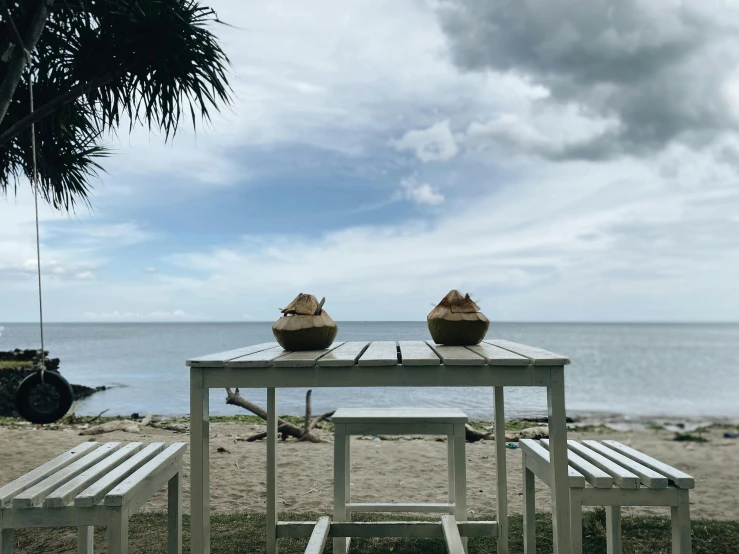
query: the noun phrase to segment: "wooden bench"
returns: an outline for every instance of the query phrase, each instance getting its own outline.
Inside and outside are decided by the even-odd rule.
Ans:
[[[582,506],[606,506],[606,515],[608,554],[620,554],[622,550],[621,537],[621,506],[663,506],[671,508],[672,533],[672,548],[674,554],[691,554],[691,537],[689,503],[689,490],[694,488],[694,479],[689,475],[619,442],[608,440],[601,441],[587,440],[580,442],[568,439],[568,462],[571,520],[572,552],[578,554],[582,553]],[[519,443],[522,450],[524,478],[524,554],[535,554],[535,475],[548,485],[551,479],[551,471],[548,440],[536,441],[525,439]]]
[[[351,512],[413,512],[453,514],[459,522],[467,520],[466,489],[465,425],[468,420],[467,414],[455,409],[417,409],[413,408],[371,409],[360,408],[356,409],[338,409],[331,418],[335,426],[334,467],[334,522],[351,521]],[[404,434],[445,435],[448,439],[448,503],[352,503],[350,497],[350,436],[355,435],[400,435]],[[334,538],[333,554],[347,554],[350,538]]]
[[[102,445],[96,442],[86,442],[60,455],[10,483],[0,488],[0,554],[12,554],[14,529],[44,527],[78,527],[78,554],[92,554],[94,526],[107,526],[108,554],[126,554],[128,550],[128,518],[166,484],[168,488],[168,554],[182,554],[181,516],[182,494],[182,462],[186,447],[185,443],[174,443],[167,448],[163,442],[150,444],[110,442]]]

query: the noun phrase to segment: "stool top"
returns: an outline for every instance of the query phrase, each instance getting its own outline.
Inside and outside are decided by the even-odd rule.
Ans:
[[[372,421],[384,423],[400,423],[424,421],[431,423],[464,423],[468,422],[468,416],[462,411],[455,409],[409,408],[339,408],[330,419],[335,423],[366,423]]]

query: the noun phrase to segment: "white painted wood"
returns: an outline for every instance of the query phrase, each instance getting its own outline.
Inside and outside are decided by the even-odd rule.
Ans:
[[[356,365],[359,358],[368,346],[369,342],[364,341],[360,342],[345,342],[340,346],[321,357],[318,361],[318,365],[322,367],[352,367]]]
[[[527,463],[530,468],[547,486],[551,487],[552,478],[551,471],[551,456],[549,451],[532,439],[521,439],[518,446],[527,453]],[[585,477],[575,469],[568,466],[567,470],[568,482],[567,480],[568,487],[581,488],[585,487]]]
[[[394,366],[398,365],[397,343],[393,341],[373,341],[359,358],[358,363],[359,366]]]
[[[535,474],[528,468],[527,461],[527,453],[523,449],[522,454],[523,484],[523,508],[524,512],[523,517],[524,539],[524,554],[536,554],[536,550],[535,499]]]
[[[192,367],[190,371],[190,401],[191,493],[191,552],[196,553],[210,554],[210,498],[209,475],[209,391],[204,382],[204,370]]]
[[[525,366],[530,365],[530,360],[526,357],[509,351],[485,342],[481,342],[480,344],[466,347],[468,349],[484,358],[488,365],[495,366]]]
[[[13,547],[14,529],[0,529],[0,554],[13,554]]]
[[[486,362],[482,356],[462,346],[448,346],[438,345],[431,341],[426,341],[430,347],[439,357],[443,364],[451,366],[484,366]]]
[[[448,491],[448,500],[449,504],[454,504],[456,497],[456,490],[455,459],[455,443],[451,436],[447,436],[447,469]]]
[[[455,507],[454,514],[458,521],[466,521],[468,516],[467,505],[467,483],[466,460],[466,431],[464,422],[459,422],[454,424],[454,435],[447,440],[454,442],[454,476],[455,498]],[[462,538],[462,544],[465,552],[467,552],[468,546],[467,538]]]
[[[94,482],[88,488],[77,494],[74,500],[74,506],[80,508],[88,508],[97,504],[104,498],[105,494],[111,490],[119,483],[163,450],[165,442],[158,442],[149,444],[130,458],[116,467],[109,470],[105,475]]]
[[[345,423],[335,423],[334,440],[334,509],[333,518],[334,522],[345,522],[348,518],[348,513],[346,505],[346,500],[347,496],[345,488],[346,484],[346,476],[350,469],[347,464],[347,460],[345,455],[347,447],[346,443],[349,439]],[[347,538],[334,537],[333,542],[333,554],[346,554],[348,545]]]
[[[48,508],[59,508],[64,506],[71,502],[75,496],[109,473],[123,462],[131,457],[142,448],[142,443],[138,442],[134,442],[123,445],[123,447],[116,451],[49,494],[44,501],[44,506]]]
[[[691,489],[695,487],[695,482],[693,477],[679,470],[645,454],[616,441],[612,440],[604,440],[603,443],[613,450],[665,476],[677,487],[683,489]]]
[[[441,520],[442,528],[447,546],[447,550],[449,554],[464,554],[465,550],[462,541],[456,522],[456,518],[452,515],[442,515]]]
[[[277,419],[277,392],[275,388],[271,388],[267,390],[267,410],[268,414],[267,427],[267,442],[266,495],[267,521],[266,532],[267,536],[266,545],[267,554],[278,554],[278,545],[276,533],[276,526],[278,519],[277,462],[277,430],[278,426]]]
[[[125,505],[130,500],[142,489],[150,482],[155,481],[157,477],[163,473],[168,465],[177,465],[184,454],[187,447],[186,443],[182,442],[177,442],[172,444],[118,484],[108,493],[104,496],[104,505],[110,507],[117,507]]]
[[[115,509],[110,509],[110,520],[107,529],[107,550],[108,554],[128,554],[129,550],[128,538],[129,532],[129,525],[128,514],[125,510]]]
[[[94,526],[78,526],[77,543],[77,554],[93,554],[94,548]]]
[[[669,487],[665,489],[651,489],[647,487],[641,487],[638,489],[625,489],[618,487],[614,487],[610,489],[604,489],[588,488],[584,490],[582,499],[583,505],[592,506],[660,506],[667,507],[677,505],[677,494],[680,489]]]
[[[399,341],[398,343],[402,364],[406,366],[438,366],[441,362],[438,356],[429,346],[426,342],[420,341]]]
[[[622,550],[621,516],[620,506],[606,506],[606,527],[607,549],[607,554],[621,554]]]
[[[272,367],[285,367],[289,368],[310,367],[315,366],[318,360],[335,349],[341,346],[344,342],[335,342],[328,348],[322,350],[287,352],[272,361]]]
[[[582,523],[582,504],[581,500],[583,492],[583,489],[575,488],[570,488],[570,511],[571,517],[570,524],[570,528],[572,547],[572,554],[582,554],[583,550]]]
[[[108,519],[104,506],[97,506],[91,509],[83,510],[77,509],[73,506],[69,505],[63,508],[53,509],[47,509],[42,506],[38,506],[30,509],[21,509],[7,508],[3,510],[3,526],[11,529],[36,528],[72,527],[107,525]]]
[[[332,522],[329,529],[329,537],[372,537],[443,538],[443,533],[440,521],[436,522],[422,521],[408,521],[404,522]],[[497,537],[497,523],[493,521],[456,522],[461,537]],[[278,538],[306,538],[310,537],[315,527],[315,522],[284,522],[278,522],[277,531]]]
[[[227,368],[237,369],[252,368],[266,368],[271,367],[273,360],[288,353],[280,345],[276,346],[249,354],[230,360],[225,364]],[[235,386],[234,383],[228,386]]]
[[[586,446],[573,440],[568,440],[567,444],[570,450],[574,451],[587,461],[596,466],[613,477],[615,484],[622,488],[635,489],[639,487],[640,478],[637,475],[619,465],[608,458]]]
[[[330,519],[327,515],[323,517],[320,517],[314,528],[305,551],[305,554],[322,554],[326,545],[328,538],[328,533],[330,526]]]
[[[186,365],[189,367],[206,367],[213,368],[224,367],[228,361],[237,359],[246,355],[265,350],[279,346],[276,342],[265,343],[208,355],[194,358],[187,360]]]
[[[494,387],[494,427],[496,458],[496,472],[497,500],[496,504],[499,535],[497,542],[497,554],[505,554],[509,553],[508,534],[508,512],[507,479],[506,445],[505,430],[504,397],[503,387]]]
[[[468,423],[468,416],[460,410],[455,409],[401,408],[338,408],[331,419],[335,423],[353,424],[358,423],[380,423],[384,424],[419,423]]]
[[[596,466],[589,462],[573,451],[569,449],[568,454],[568,461],[570,466],[574,468],[585,477],[586,481],[596,488],[611,488],[613,485],[613,477]],[[549,447],[549,439],[541,439],[540,444],[548,449]]]
[[[417,513],[454,513],[455,507],[454,503],[348,503],[346,507],[347,512],[391,512],[400,513],[404,512]]]
[[[0,488],[0,509],[5,507],[18,494],[26,490],[55,473],[63,469],[99,446],[98,442],[85,442],[69,450]]]
[[[666,488],[668,484],[668,479],[659,473],[619,453],[605,445],[593,440],[585,440],[581,442],[588,447],[639,476],[642,483],[649,488],[658,489]]]
[[[687,489],[680,489],[677,491],[678,497],[677,506],[671,508],[671,522],[672,536],[673,554],[692,554],[689,499],[689,494]]]
[[[494,340],[488,340],[482,341],[488,344],[494,345],[527,358],[536,366],[558,366],[570,364],[570,361],[567,357],[536,347],[521,344],[505,340],[498,339]]]
[[[552,514],[554,534],[554,554],[568,554],[571,550],[569,489],[567,480],[569,467],[567,457],[567,437],[565,399],[564,366],[556,366],[550,368],[551,385],[547,390],[548,412],[548,425],[550,434],[551,470],[552,481],[551,485],[552,505]]]
[[[121,447],[121,442],[111,442],[103,445],[99,448],[92,451],[88,454],[36,484],[32,487],[17,495],[12,501],[12,506],[17,509],[28,509],[40,504],[53,491],[100,461],[110,455]]]
[[[182,458],[180,458],[177,465],[177,471],[173,477],[168,481],[168,554],[182,554],[182,484],[183,480],[182,469]]]

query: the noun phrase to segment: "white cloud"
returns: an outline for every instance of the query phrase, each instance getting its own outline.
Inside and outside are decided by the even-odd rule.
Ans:
[[[147,274],[153,274],[157,272],[157,269],[154,267],[148,267],[144,269],[143,272]]]
[[[418,183],[415,175],[401,180],[401,192],[402,196],[416,204],[423,205],[434,206],[442,204],[445,199],[444,195],[436,191],[427,183]]]
[[[453,158],[458,152],[458,148],[454,137],[450,129],[449,120],[439,122],[426,129],[409,131],[399,140],[394,142],[395,147],[400,151],[413,151],[419,159],[425,162],[438,161],[447,161]]]

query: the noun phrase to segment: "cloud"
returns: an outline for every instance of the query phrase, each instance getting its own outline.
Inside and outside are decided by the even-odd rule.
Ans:
[[[153,274],[157,272],[157,269],[154,267],[148,267],[143,270],[143,273],[149,274]]]
[[[86,312],[82,315],[87,319],[98,320],[127,320],[131,321],[138,320],[173,320],[192,319],[191,315],[180,309],[170,311],[162,310],[152,311],[147,313],[115,310],[111,312]]]
[[[600,132],[569,145],[542,148],[539,136],[531,146],[534,152],[551,157],[579,159],[605,159],[624,154],[647,156],[674,141],[701,142],[737,128],[738,78],[731,70],[739,61],[739,4],[714,1],[700,2],[655,2],[651,0],[524,0],[513,2],[506,0],[452,0],[440,2],[439,17],[449,41],[452,59],[459,68],[468,71],[514,72],[546,88],[549,94],[537,102],[550,109],[575,105],[586,118],[616,122]]]
[[[395,147],[400,151],[413,151],[419,159],[425,162],[438,161],[447,161],[454,157],[458,152],[458,148],[454,137],[450,129],[449,120],[437,123],[426,129],[409,131],[399,140],[394,143]]]
[[[418,183],[415,175],[401,180],[401,193],[404,198],[409,200],[415,204],[433,206],[439,205],[443,203],[445,199],[444,195],[436,191],[427,183]]]

